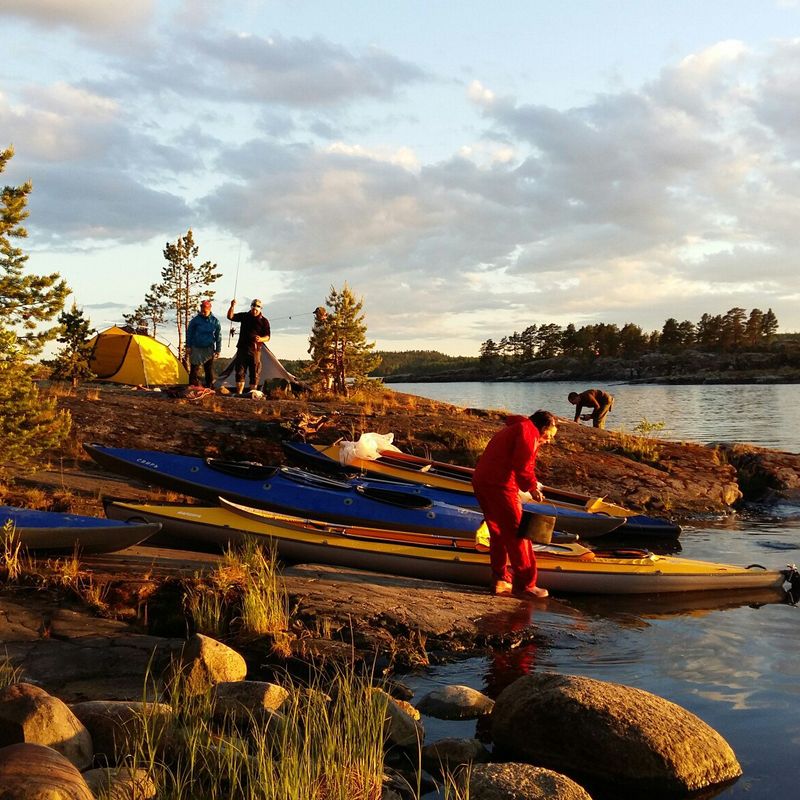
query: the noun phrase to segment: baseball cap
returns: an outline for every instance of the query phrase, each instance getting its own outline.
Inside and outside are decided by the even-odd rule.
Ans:
[[[253,299],[251,303],[251,308],[262,308],[262,301],[259,299]]]
[[[200,304],[200,308],[203,309],[207,308],[211,308],[212,304],[210,300],[203,300]]]

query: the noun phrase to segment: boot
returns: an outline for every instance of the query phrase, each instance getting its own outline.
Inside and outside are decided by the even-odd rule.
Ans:
[[[244,387],[244,382],[238,383],[240,382],[237,382],[236,387],[236,392],[239,396],[243,393]]]

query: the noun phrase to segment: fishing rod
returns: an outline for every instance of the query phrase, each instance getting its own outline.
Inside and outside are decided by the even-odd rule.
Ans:
[[[235,283],[233,297],[236,299],[238,287],[238,279],[240,264],[242,243],[240,239],[239,250],[237,260],[237,265],[235,277]],[[230,349],[233,339],[236,334],[236,329],[232,320],[229,335],[229,339],[228,348]]]

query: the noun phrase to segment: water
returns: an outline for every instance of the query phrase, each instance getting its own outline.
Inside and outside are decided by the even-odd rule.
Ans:
[[[800,402],[800,384],[760,385],[663,385],[591,384],[609,391],[615,396],[615,405],[607,420],[607,429],[632,431],[644,417],[651,422],[665,422],[665,429],[656,435],[676,441],[719,442],[746,442],[800,454],[800,425],[793,424],[792,418]],[[570,382],[534,383],[513,383],[465,382],[461,383],[407,383],[389,384],[389,388],[467,407],[502,409],[527,415],[541,407],[573,420],[575,408],[567,400],[567,393],[591,387]]]
[[[569,634],[569,646],[530,646],[434,668],[406,679],[418,698],[436,686],[451,683],[465,684],[494,696],[520,675],[543,671],[581,675],[626,684],[655,693],[683,706],[717,730],[733,747],[745,775],[718,794],[726,800],[800,796],[800,657],[800,607],[733,592],[724,595],[665,598],[558,597],[531,611],[532,622],[557,643]],[[630,430],[643,418],[668,421],[670,438],[700,441],[746,441],[791,452],[800,452],[800,426],[786,423],[800,399],[800,386],[619,386],[609,387],[617,398],[608,428]],[[747,512],[723,521],[686,528],[681,538],[681,556],[741,564],[759,563],[774,568],[800,562],[800,506],[784,505]],[[542,406],[571,417],[565,394],[576,386],[565,384],[396,384],[391,388],[468,407],[501,408],[526,414]],[[426,718],[426,739],[476,735],[475,721],[447,722]]]

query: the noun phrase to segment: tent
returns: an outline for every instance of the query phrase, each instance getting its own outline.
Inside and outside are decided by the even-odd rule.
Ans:
[[[144,386],[188,384],[188,375],[186,370],[166,345],[147,335],[135,334],[114,326],[97,334],[91,341],[92,349],[89,361],[90,368],[99,379],[118,383]]]
[[[302,382],[289,372],[285,368],[266,344],[261,344],[261,367],[259,380],[262,384],[266,381],[273,380],[283,380],[294,386],[303,386]],[[217,378],[215,382],[215,386],[235,386],[234,358]],[[247,381],[250,376],[245,376]]]

